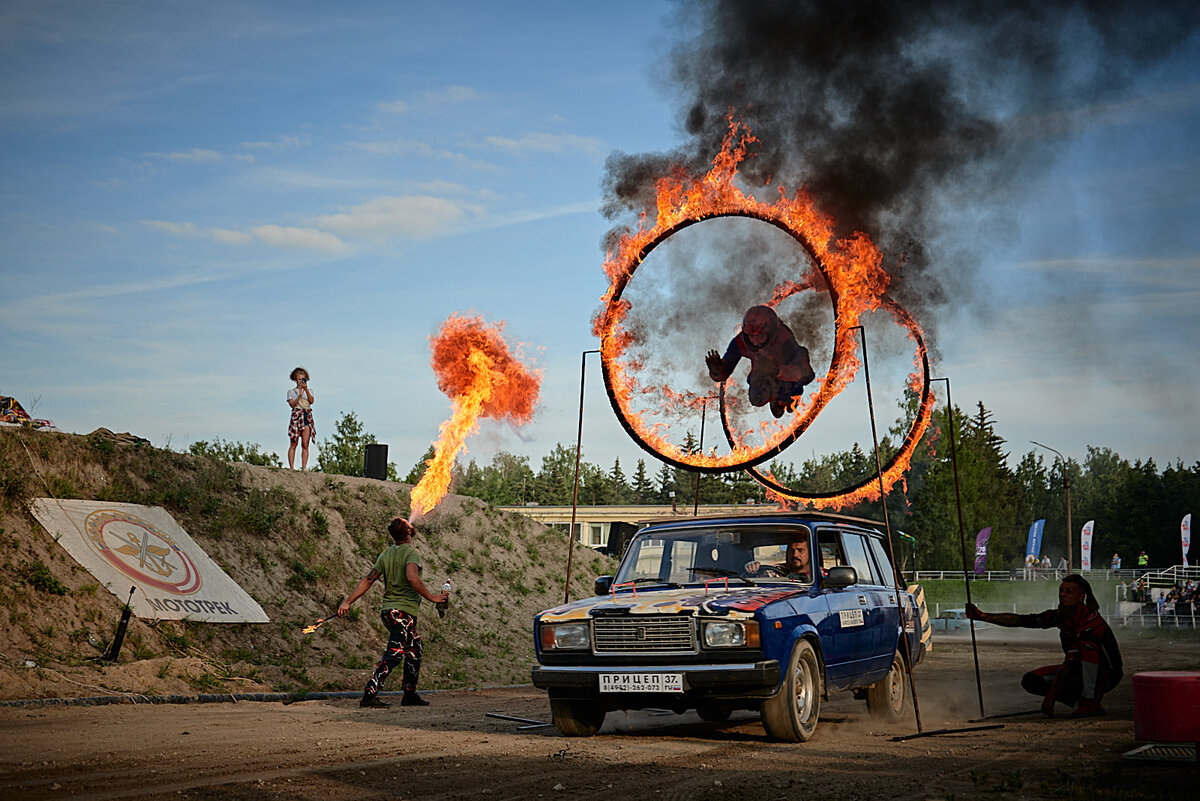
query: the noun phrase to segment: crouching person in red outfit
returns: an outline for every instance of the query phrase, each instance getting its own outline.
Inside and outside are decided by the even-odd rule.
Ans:
[[[1065,658],[1061,664],[1042,667],[1026,673],[1022,679],[1022,688],[1043,698],[1042,713],[1053,718],[1055,702],[1060,702],[1073,707],[1071,718],[1106,714],[1100,703],[1103,696],[1118,684],[1123,674],[1122,661],[1114,633],[1098,612],[1099,607],[1088,581],[1076,573],[1064,577],[1059,589],[1059,607],[1035,614],[985,613],[972,604],[967,604],[966,611],[969,618],[1001,626],[1044,629],[1058,627]]]

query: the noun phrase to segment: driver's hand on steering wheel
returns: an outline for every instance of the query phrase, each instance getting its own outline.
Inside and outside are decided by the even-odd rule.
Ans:
[[[745,574],[752,576],[757,575],[762,566],[758,561],[751,561],[745,564],[744,569]]]

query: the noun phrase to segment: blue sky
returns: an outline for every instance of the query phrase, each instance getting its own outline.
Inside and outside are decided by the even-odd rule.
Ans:
[[[311,371],[319,440],[329,435],[340,412],[353,410],[405,473],[433,440],[450,409],[429,368],[428,338],[452,312],[481,313],[531,350],[545,375],[540,412],[520,433],[485,422],[466,456],[487,463],[498,449],[530,456],[535,468],[556,443],[575,444],[582,351],[598,346],[589,324],[603,293],[601,183],[608,154],[669,150],[681,140],[664,75],[668,4],[642,1],[598,4],[453,2],[439,3],[8,3],[0,7],[0,236],[5,244],[0,302],[0,389],[66,431],[125,430],[178,450],[212,437],[256,443],[285,455],[288,373],[297,364]],[[986,255],[963,302],[939,311],[937,374],[951,377],[955,403],[970,410],[982,399],[1016,456],[1039,440],[1079,460],[1090,445],[1112,448],[1127,458],[1193,464],[1199,457],[1200,323],[1200,46],[1194,41],[1175,57],[1139,77],[1131,95],[1104,107],[1068,105],[1052,112],[1072,121],[1072,134],[1049,169],[1009,198],[1005,225],[978,226],[971,208],[946,209]],[[608,466],[618,457],[628,474],[644,454],[624,434],[607,405],[596,356],[588,356],[584,458]],[[784,457],[797,461],[871,439],[858,386]],[[908,357],[881,350],[871,369],[881,428],[890,423]],[[718,320],[696,349],[697,361],[731,336],[736,320]]]

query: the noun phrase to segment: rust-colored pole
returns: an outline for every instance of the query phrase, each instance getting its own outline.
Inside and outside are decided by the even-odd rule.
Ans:
[[[897,603],[902,629],[904,628],[904,610],[900,602],[904,591],[899,575],[892,542],[892,534],[886,504],[886,496],[876,426],[869,373],[869,364],[865,329],[861,324],[848,329],[859,331],[863,352],[862,358],[872,433],[875,458],[880,491],[880,499],[884,520],[888,553],[893,569],[892,581],[896,590]],[[918,733],[923,732],[911,656],[907,634],[903,634],[905,643],[902,653],[902,661],[905,666],[912,698],[915,718]],[[917,635],[917,622],[914,615],[914,635]]]
[[[956,454],[955,420],[948,377],[930,379],[932,381],[945,381],[947,389],[947,408],[950,433],[951,454],[955,488],[961,554],[967,604],[972,603],[971,594],[971,581],[969,572],[959,477]],[[970,621],[970,627],[980,718],[985,717],[974,619]]]
[[[705,428],[706,410],[707,397],[702,400],[702,414],[700,431],[698,449],[698,453],[703,453],[703,444]],[[701,473],[697,470],[694,509],[694,517],[698,516],[698,508],[700,493],[700,485]]]
[[[572,504],[572,516],[567,538],[568,546],[568,556],[563,604],[569,603],[569,590],[572,568],[577,507],[580,465],[584,402],[584,393],[586,369],[586,356],[590,353],[599,353],[599,350],[584,350],[581,356],[581,374],[577,442]]]

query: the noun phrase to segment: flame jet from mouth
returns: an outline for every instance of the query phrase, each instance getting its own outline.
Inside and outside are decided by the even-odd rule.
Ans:
[[[479,316],[452,315],[443,324],[437,335],[431,338],[431,364],[437,377],[438,386],[452,401],[452,417],[440,426],[434,456],[427,463],[427,469],[411,494],[412,511],[418,516],[432,510],[448,492],[453,465],[467,438],[477,430],[479,417],[508,421],[516,427],[531,421],[539,397],[542,375],[540,370],[531,370],[513,355],[502,334],[503,322],[489,325]]]

